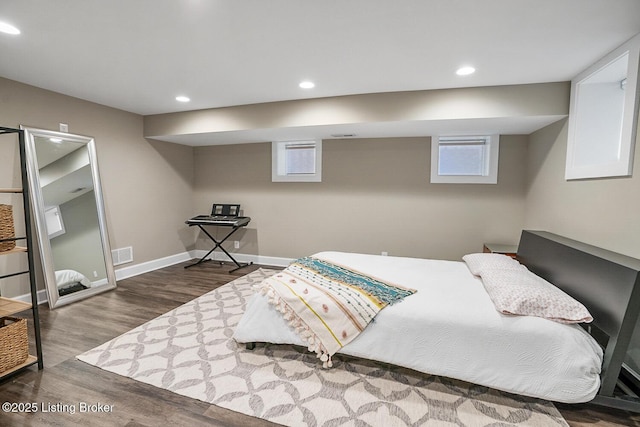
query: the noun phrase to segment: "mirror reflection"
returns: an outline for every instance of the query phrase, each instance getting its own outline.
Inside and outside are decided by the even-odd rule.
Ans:
[[[104,219],[104,213],[95,157],[94,142],[92,138],[41,130],[25,129],[32,196],[40,251],[49,303],[52,308],[116,287]]]

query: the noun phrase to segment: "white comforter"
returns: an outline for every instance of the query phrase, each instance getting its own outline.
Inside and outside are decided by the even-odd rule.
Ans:
[[[463,262],[418,259],[333,252],[321,252],[313,256],[350,267],[363,273],[419,291],[401,302],[383,309],[371,324],[353,341],[341,349],[339,353],[386,362],[423,372],[462,380],[513,393],[560,402],[575,403],[590,401],[598,391],[602,352],[597,343],[579,326],[562,324],[536,317],[503,315],[496,311],[479,278],[473,276]],[[235,331],[234,338],[241,343],[254,342],[305,345],[263,295],[256,294],[247,305],[246,311]]]
[[[79,283],[87,288],[91,287],[91,282],[82,274],[74,270],[67,269],[63,270],[59,270],[55,271],[55,278],[58,289],[62,289]]]

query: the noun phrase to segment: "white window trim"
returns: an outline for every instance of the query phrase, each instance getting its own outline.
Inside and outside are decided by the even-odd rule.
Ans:
[[[468,184],[497,184],[499,152],[499,134],[493,134],[491,135],[470,135],[460,136],[461,139],[480,138],[486,138],[488,145],[488,152],[486,168],[486,174],[482,175],[441,175],[438,173],[439,169],[439,156],[440,138],[451,138],[452,136],[448,135],[436,136],[432,137],[431,148],[431,183],[445,183]]]
[[[52,206],[45,208],[45,218],[47,226],[48,232],[48,237],[53,238],[65,234],[66,230],[59,206]]]
[[[322,140],[303,140],[298,141],[272,141],[272,182],[321,182],[322,174]],[[285,153],[287,145],[300,145],[303,144],[315,147],[315,173],[311,174],[286,174]]]

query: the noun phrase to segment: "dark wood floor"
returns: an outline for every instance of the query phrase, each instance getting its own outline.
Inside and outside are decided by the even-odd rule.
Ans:
[[[181,264],[120,281],[117,289],[55,310],[49,310],[46,305],[40,305],[45,370],[39,371],[33,367],[0,383],[0,402],[35,403],[38,413],[8,413],[0,410],[0,426],[127,426],[131,427],[182,426],[273,426],[274,424],[221,408],[107,372],[75,360],[75,356],[95,347],[174,308],[253,270],[259,266],[251,266],[229,274],[230,266],[219,267],[213,263],[207,263],[185,270]],[[640,415],[586,405],[556,405],[571,426],[640,426]],[[113,405],[113,413],[79,413],[79,403]],[[59,404],[76,406],[76,413],[53,412]],[[50,411],[42,413],[43,406]]]

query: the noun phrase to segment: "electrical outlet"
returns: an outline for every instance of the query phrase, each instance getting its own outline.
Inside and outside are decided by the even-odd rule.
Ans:
[[[383,256],[388,256],[388,252],[384,251],[382,251],[381,254]]]
[[[97,271],[93,271],[94,278],[97,278],[98,276]]]
[[[68,133],[68,124],[63,123],[59,123],[59,128],[60,132]]]
[[[240,247],[240,242],[238,241],[234,241],[234,247],[235,249],[239,249]]]

